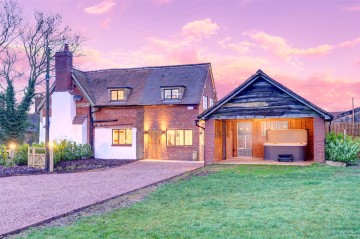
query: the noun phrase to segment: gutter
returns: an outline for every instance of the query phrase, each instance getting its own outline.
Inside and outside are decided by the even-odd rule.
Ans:
[[[205,127],[204,127],[200,125],[199,126],[199,121],[201,120],[198,119],[196,120],[195,121],[195,125],[200,128],[204,130],[205,130]]]

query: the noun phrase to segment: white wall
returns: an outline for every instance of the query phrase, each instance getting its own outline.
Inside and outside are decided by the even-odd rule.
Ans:
[[[87,143],[87,120],[82,124],[73,125],[72,122],[76,113],[76,105],[72,95],[67,92],[54,92],[51,97],[51,101],[52,103],[51,107],[52,115],[50,122],[50,141],[67,139],[82,144]],[[44,114],[40,123],[39,141],[44,143],[45,139],[45,116]]]
[[[132,128],[132,146],[112,146],[112,128],[95,128],[94,148],[95,154],[95,158],[104,159],[136,159],[136,128]]]

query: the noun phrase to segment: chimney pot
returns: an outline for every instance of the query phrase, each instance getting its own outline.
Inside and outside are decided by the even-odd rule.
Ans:
[[[64,52],[69,52],[69,47],[68,43],[65,43],[64,46]]]

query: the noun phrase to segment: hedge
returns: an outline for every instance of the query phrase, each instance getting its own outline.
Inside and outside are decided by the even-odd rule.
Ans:
[[[78,144],[74,142],[66,140],[60,141],[53,141],[54,164],[55,164],[61,161],[89,158],[93,157],[92,147],[88,144]],[[0,145],[0,165],[8,166],[19,165],[26,165],[28,158],[28,148],[31,147],[27,144],[22,144],[15,149],[14,158],[12,161],[8,157],[7,149],[5,145]],[[33,144],[34,147],[39,148],[44,148],[43,153],[45,153],[45,146],[44,142],[39,144]]]

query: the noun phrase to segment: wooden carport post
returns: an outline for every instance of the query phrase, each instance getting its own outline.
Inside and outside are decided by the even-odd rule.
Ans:
[[[222,159],[225,160],[226,160],[226,121],[224,120],[222,120]]]

